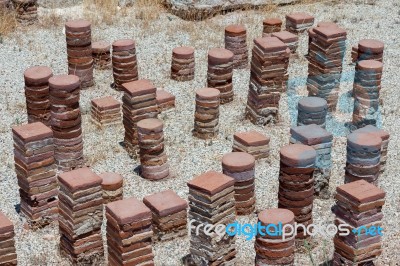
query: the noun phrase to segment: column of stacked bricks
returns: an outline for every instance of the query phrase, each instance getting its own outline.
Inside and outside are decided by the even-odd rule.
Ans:
[[[285,231],[285,238],[281,235],[279,235],[278,228],[281,226],[290,225],[294,227],[294,215],[292,211],[286,209],[274,208],[272,209],[268,209],[261,211],[258,215],[258,224],[268,228],[264,230],[259,229],[254,246],[256,253],[255,262],[255,266],[278,265],[293,265],[294,261],[295,241],[295,234],[290,235],[290,232]]]
[[[315,195],[319,196],[325,199],[329,198],[329,182],[331,173],[332,163],[331,155],[333,135],[329,132],[317,125],[314,124],[310,125],[293,127],[290,130],[291,135],[290,142],[294,144],[297,143],[306,145],[310,146],[315,149],[317,155],[315,164],[314,179],[314,191]]]
[[[278,194],[278,207],[287,209],[293,212],[295,216],[295,222],[303,225],[306,227],[313,223],[312,213],[314,194],[314,180],[313,176],[317,152],[311,147],[300,144],[291,144],[281,148],[280,153],[279,193]],[[296,238],[307,238],[308,236],[301,226],[297,230]]]
[[[194,48],[190,47],[183,46],[174,48],[172,52],[171,73],[171,79],[179,81],[188,81],[194,79],[195,69],[195,65]]]
[[[353,63],[358,61],[365,60],[375,60],[381,62],[383,62],[384,43],[378,40],[372,39],[363,39],[356,45],[352,47],[352,61]]]
[[[374,265],[373,262],[382,252],[382,221],[383,217],[382,208],[385,203],[385,192],[373,185],[363,180],[360,180],[337,187],[337,192],[335,196],[336,204],[332,209],[336,217],[335,222],[336,226],[344,225],[350,231],[349,235],[340,236],[338,232],[334,238],[334,249],[333,266],[344,265]],[[372,226],[376,226],[374,230],[369,230]]]
[[[345,173],[345,183],[348,183],[362,179],[367,181],[376,185],[378,184],[378,179],[380,172],[380,161],[382,144],[382,140],[380,137],[372,135],[368,133],[358,132],[357,133],[353,132],[347,136],[347,151]]]
[[[54,133],[55,155],[55,159],[59,170],[66,171],[81,167],[83,164],[83,144],[81,124],[81,116],[79,104],[80,94],[80,82],[78,77],[74,75],[58,75],[49,79],[51,111],[51,127]]]
[[[256,131],[250,131],[246,132],[236,132],[234,135],[233,145],[232,152],[245,152],[252,155],[257,159],[268,158],[270,153],[270,148],[269,144],[270,142],[270,138]]]
[[[26,103],[28,119],[28,123],[37,122],[41,122],[48,126],[50,123],[50,108],[49,91],[49,87],[48,82],[49,78],[53,76],[52,70],[50,68],[41,66],[36,66],[27,69],[24,73]]]
[[[390,135],[389,132],[371,125],[369,125],[364,127],[357,130],[353,131],[353,133],[369,133],[373,135],[381,138],[382,142],[380,158],[380,172],[381,174],[385,171],[386,165],[388,148]]]
[[[27,219],[29,224],[33,227],[41,227],[57,219],[58,213],[58,189],[54,156],[54,146],[53,133],[51,129],[40,122],[34,122],[34,123],[13,127],[14,151],[15,169],[17,176],[21,201],[21,212]]]
[[[106,204],[114,201],[121,200],[123,197],[123,178],[120,174],[116,173],[108,172],[106,172],[99,175],[102,179],[101,188],[102,186],[102,191],[103,203]]]
[[[252,213],[255,209],[256,198],[255,191],[255,158],[250,154],[243,152],[232,152],[224,155],[222,159],[222,166],[223,174],[234,178],[235,182],[234,186],[235,192],[234,196],[235,200],[235,209],[237,215],[247,215]]]
[[[109,69],[111,68],[111,51],[110,53],[111,45],[107,42],[103,41],[100,41],[92,43],[92,55],[94,62],[94,66],[95,68],[100,70]]]
[[[107,96],[105,97],[99,98],[91,100],[91,115],[92,121],[96,124],[100,126],[110,125],[115,124],[120,122],[121,118],[121,103],[112,96]]]
[[[165,151],[164,144],[163,123],[161,120],[154,118],[144,119],[138,122],[137,124],[139,147],[140,151],[139,151],[141,166],[141,173],[142,177],[151,180],[159,180],[170,176],[169,166],[167,156]]]
[[[153,260],[154,256],[152,250],[152,238],[153,234],[152,227],[152,218],[150,209],[145,206],[142,202],[134,198],[128,198],[126,199],[113,202],[106,205],[106,213],[107,223],[106,230],[108,253],[108,265],[112,266],[127,265],[153,266],[154,264]]]
[[[252,50],[251,71],[248,96],[246,110],[246,116],[253,124],[264,125],[278,120],[280,93],[285,91],[287,78],[288,78],[287,69],[289,62],[289,58],[290,52],[285,44],[277,38],[273,37],[266,37],[264,38],[258,38],[254,40],[254,46]]]
[[[326,99],[328,104],[328,111],[335,111],[338,98],[339,89],[342,70],[342,64],[345,53],[345,43],[347,34],[345,30],[338,27],[317,27],[312,30],[315,33],[310,45],[309,53],[309,57],[307,85],[309,96],[315,96]]]
[[[15,236],[13,223],[1,212],[0,213],[0,248],[1,246],[0,253],[0,264],[9,266],[13,265],[17,265],[17,257],[14,238]]]
[[[93,72],[93,62],[91,42],[91,22],[84,20],[70,20],[65,25],[65,30],[67,46],[68,64],[68,73],[79,77],[81,81],[81,87],[82,89],[90,87],[94,85]]]
[[[220,93],[217,89],[209,88],[204,88],[196,90],[196,102],[194,122],[194,128],[193,135],[199,138],[204,139],[212,138],[218,136],[219,126],[219,115],[220,97]]]
[[[298,103],[298,109],[297,124],[298,126],[315,124],[320,126],[325,129],[326,125],[326,118],[328,110],[327,103],[325,99],[317,97],[305,97],[300,99]]]
[[[24,25],[31,25],[38,21],[38,15],[37,11],[38,5],[37,0],[12,0],[13,3],[16,10],[16,18],[18,22]]]
[[[281,31],[282,24],[282,20],[278,18],[268,18],[264,20],[263,21],[263,32],[262,37],[270,37],[271,32],[272,33]]]
[[[170,190],[166,190],[164,191],[147,196],[143,200],[144,204],[151,210],[152,214],[152,220],[154,236],[154,240],[165,241],[175,239],[178,237],[187,236],[187,209],[188,205],[186,201],[178,196],[174,191]]]
[[[312,27],[307,30],[308,34],[308,51],[307,55],[311,54],[310,53],[310,45],[312,41],[316,34],[315,35],[314,28],[316,27]],[[317,24],[317,27],[329,27],[338,28],[338,25],[336,23],[327,21],[322,21]]]
[[[60,186],[59,201],[60,218],[59,222],[60,240],[60,249],[61,255],[68,258],[73,264],[81,264],[98,265],[102,259],[103,253],[103,245],[101,232],[101,228],[103,217],[103,209],[102,186],[101,188],[102,179],[88,168],[82,168],[68,172],[59,174],[59,182]]]
[[[130,39],[116,40],[112,45],[112,60],[114,83],[113,85],[116,90],[122,90],[122,84],[138,80],[138,71],[135,41]]]
[[[383,70],[383,65],[381,62],[372,60],[365,60],[357,62],[353,86],[354,106],[353,110],[352,125],[355,129],[363,127],[367,125],[377,125],[380,116],[379,107],[379,101],[381,86],[381,81]]]
[[[190,247],[191,258],[194,260],[195,265],[234,265],[236,258],[235,236],[230,236],[225,233],[222,237],[215,233],[215,225],[220,224],[227,225],[235,221],[235,218],[234,179],[218,172],[210,171],[194,178],[188,182],[189,192],[189,220],[191,224],[190,228],[191,232]],[[213,236],[206,236],[204,226],[212,226],[210,232],[214,232]],[[203,226],[201,227],[196,234],[196,226]]]
[[[167,91],[163,89],[159,88],[157,88],[156,95],[156,99],[159,113],[160,112],[165,111],[171,109],[173,109],[175,106],[175,96]]]
[[[271,34],[272,37],[276,37],[277,38],[287,45],[293,55],[296,51],[298,47],[299,37],[295,34],[288,31],[279,31],[281,32],[276,32]]]
[[[207,83],[209,88],[214,88],[220,90],[220,100],[221,104],[224,104],[233,101],[234,94],[233,87],[232,79],[233,75],[233,66],[234,54],[230,51],[226,49],[220,48],[211,48],[208,53],[208,62]]]
[[[125,147],[128,151],[133,152],[137,147],[138,143],[137,128],[137,124],[140,120],[148,118],[156,118],[158,114],[158,111],[156,99],[156,87],[148,80],[138,80],[123,84],[124,96],[123,94],[122,101],[123,123],[125,130],[125,134],[124,141]]]
[[[307,30],[314,25],[314,17],[306,13],[300,12],[296,12],[298,13],[294,13],[286,15],[286,30],[296,34],[301,33]]]
[[[248,58],[247,37],[246,28],[242,25],[230,25],[225,28],[225,49],[229,50],[234,54],[233,61],[233,68],[246,68],[248,64]]]

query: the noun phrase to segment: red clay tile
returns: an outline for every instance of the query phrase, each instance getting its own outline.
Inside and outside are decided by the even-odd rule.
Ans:
[[[372,72],[379,72],[379,73],[383,71],[383,66],[382,62],[374,60],[362,60],[357,63],[357,70],[367,71]]]
[[[267,37],[263,38],[258,38],[254,39],[254,43],[258,46],[265,52],[275,52],[282,51],[286,50],[287,46],[287,45],[276,37]]]
[[[352,148],[366,150],[370,150],[381,149],[382,141],[381,137],[374,136],[368,133],[358,132],[354,132],[350,134],[349,134],[347,138],[347,145],[350,145]]]
[[[317,97],[305,97],[303,98],[298,101],[299,109],[301,109],[314,112],[322,111],[326,109],[327,109],[327,102],[325,99]]]
[[[364,40],[360,40],[358,44],[358,49],[362,52],[378,54],[379,53],[383,53],[384,47],[384,43],[378,40],[372,39],[362,39]]]
[[[263,19],[263,23],[264,25],[273,26],[281,26],[282,24],[282,20],[278,18],[268,18],[264,20]]]
[[[261,223],[266,226],[270,224],[277,225],[282,222],[282,225],[289,224],[293,224],[294,222],[294,215],[292,211],[286,209],[278,208],[270,208],[272,209],[267,209],[262,211],[258,214],[258,218]]]
[[[49,78],[53,76],[53,72],[52,71],[49,67],[41,66],[35,66],[29,68],[25,70],[24,74],[24,78],[26,83],[34,85],[37,84],[41,84],[48,83]]]
[[[14,230],[14,226],[10,219],[1,212],[0,213],[0,234],[8,233],[13,231]]]
[[[332,141],[333,137],[331,133],[324,129],[320,126],[314,124],[308,125],[294,127],[290,129],[291,136],[295,135],[297,140],[298,139],[303,143],[309,145],[313,145]]]
[[[314,17],[306,13],[302,12],[298,12],[294,13],[286,15],[286,19],[294,22],[297,24],[302,24],[309,23],[314,21]]]
[[[364,180],[360,180],[353,182],[342,185],[337,187],[337,192],[342,194],[358,203],[365,203],[382,199],[385,197],[385,192],[379,188],[372,184]]]
[[[233,24],[235,25],[230,25],[225,28],[225,34],[229,36],[234,36],[246,34],[246,29],[243,25],[237,24]]]
[[[330,27],[318,27],[314,28],[314,30],[315,33],[323,36],[326,38],[333,38],[345,36],[347,35],[347,33],[344,29],[337,27],[338,28]]]
[[[177,58],[184,59],[192,58],[194,55],[194,49],[193,47],[181,46],[182,47],[177,47],[173,49],[173,57]]]
[[[315,163],[316,157],[316,152],[312,147],[300,144],[292,144],[284,146],[280,150],[280,160],[287,165],[293,166],[294,167],[298,166],[299,167],[312,165]]]
[[[364,127],[353,131],[353,133],[359,132],[370,133],[379,137],[383,140],[381,141],[387,140],[391,137],[390,136],[389,132],[386,131],[382,129],[380,129],[376,127],[371,125],[368,125]]]
[[[156,93],[156,88],[152,83],[152,82],[146,79],[142,79],[140,80],[134,81],[122,84],[123,90],[133,96],[138,96],[147,94]]]
[[[137,124],[138,131],[149,134],[157,132],[161,132],[163,129],[163,121],[159,119],[153,118],[147,118],[149,119],[144,119],[139,121]]]
[[[77,88],[80,86],[80,80],[78,76],[74,75],[58,75],[51,77],[49,80],[49,85],[51,89],[54,89],[67,90],[67,91],[76,89]]]
[[[196,90],[196,97],[207,100],[208,99],[212,100],[217,99],[220,97],[220,91],[216,89],[212,88],[204,88]]]
[[[83,190],[97,186],[97,185],[100,186],[102,182],[102,178],[96,174],[91,170],[89,168],[85,167],[86,168],[81,168],[67,172],[61,173],[59,176],[59,182],[66,186],[71,192],[77,192],[75,191]]]
[[[19,126],[14,126],[12,129],[13,133],[19,138],[25,142],[30,142],[44,139],[53,137],[53,131],[42,123],[40,122],[36,122],[32,123]]]
[[[250,131],[246,132],[238,132],[234,134],[234,139],[240,143],[244,144],[246,146],[259,146],[268,145],[270,141],[270,138],[256,131]]]
[[[93,42],[91,48],[92,46],[92,52],[95,53],[99,53],[110,52],[111,46],[108,42],[104,41],[99,41],[97,42]]]
[[[157,193],[144,197],[143,201],[145,205],[155,212],[158,215],[162,217],[167,216],[174,213],[182,211],[186,209],[188,205],[186,201],[178,196],[173,190],[167,190]]]
[[[65,26],[67,31],[74,32],[82,32],[90,30],[91,26],[91,24],[89,21],[85,20],[80,20],[71,20],[67,22],[66,22]]]
[[[113,97],[111,96],[107,96],[100,98],[92,99],[91,103],[95,106],[102,110],[105,110],[117,108],[121,105],[120,102]]]
[[[157,105],[158,104],[160,104],[173,101],[175,102],[175,96],[170,93],[167,91],[163,89],[157,89],[156,94]]]
[[[135,48],[135,41],[131,39],[120,39],[122,40],[118,40],[114,42],[113,41],[112,48],[113,46],[113,51],[121,51],[130,50]]]
[[[209,50],[208,55],[208,63],[214,65],[225,64],[233,61],[234,54],[230,51],[226,49],[222,48],[213,48]]]
[[[135,198],[129,198],[113,202],[106,205],[107,212],[116,220],[119,225],[123,225],[131,223],[137,221],[151,218],[151,211],[144,203],[140,201]]]
[[[223,169],[227,169],[227,170],[236,172],[245,171],[254,168],[255,164],[255,159],[252,155],[245,152],[232,152],[225,154],[222,159],[222,165]]]
[[[102,173],[99,175],[102,179],[102,181],[101,185],[103,189],[108,190],[115,190],[120,188],[123,184],[123,178],[120,174],[116,173],[108,172],[104,172],[106,173]]]
[[[273,37],[277,37],[279,39],[283,42],[286,43],[290,42],[294,42],[298,41],[298,37],[297,35],[292,33],[288,31],[282,31],[273,33],[272,34]]]
[[[214,171],[210,171],[196,177],[187,183],[188,186],[193,189],[198,190],[199,190],[210,195],[213,195],[224,190],[225,189],[230,187],[234,185],[235,181],[234,179],[221,173]]]

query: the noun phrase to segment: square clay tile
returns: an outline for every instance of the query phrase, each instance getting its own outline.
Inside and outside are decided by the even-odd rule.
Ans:
[[[374,201],[385,198],[385,192],[374,185],[364,180],[359,180],[354,182],[348,183],[337,187],[337,192],[358,203],[365,203]]]
[[[80,190],[83,190],[97,186],[101,186],[102,180],[102,178],[86,167],[82,168],[81,168],[67,172],[61,173],[59,176],[59,182],[66,186],[69,190],[73,193]]]
[[[288,31],[279,31],[281,32],[276,32],[272,33],[273,38],[274,37],[276,37],[280,40],[285,43],[289,43],[298,41],[298,37],[297,35],[292,33]]]
[[[356,130],[352,132],[372,133],[370,134],[375,135],[379,137],[383,140],[388,140],[390,136],[389,132],[386,131],[382,129],[380,129],[372,125],[368,125],[364,127]]]
[[[152,83],[152,82],[146,79],[142,79],[140,80],[134,81],[122,84],[124,91],[128,93],[132,96],[137,96],[149,94],[154,93],[156,93],[156,88]]]
[[[151,219],[151,210],[142,202],[135,198],[131,197],[126,199],[116,201],[106,204],[106,211],[116,220],[119,225],[123,225],[128,224],[142,220]]]
[[[296,12],[298,13],[294,13],[286,15],[286,19],[291,21],[297,24],[304,24],[314,22],[314,17],[306,13],[302,12]]]
[[[106,110],[113,109],[120,107],[120,102],[113,97],[111,96],[108,96],[100,98],[92,99],[91,104],[102,110]]]
[[[173,101],[175,102],[175,96],[170,93],[167,91],[163,89],[157,89],[156,94],[156,96],[157,104],[161,104]]]
[[[234,179],[221,173],[214,171],[210,171],[196,177],[187,183],[188,187],[205,193],[209,195],[214,195],[222,191],[227,188],[234,185],[235,181]]]
[[[13,223],[11,222],[7,216],[5,216],[1,211],[0,214],[0,234],[3,234],[8,233],[13,231],[14,229]]]
[[[144,197],[143,202],[152,210],[158,215],[162,217],[185,210],[186,210],[188,204],[185,200],[179,197],[174,191],[170,190],[167,190],[157,193]]]
[[[236,132],[234,135],[234,140],[246,146],[261,146],[268,145],[270,141],[270,138],[256,131],[250,131],[246,132]]]
[[[291,135],[296,139],[301,141],[304,144],[309,145],[313,145],[322,143],[331,142],[333,138],[333,135],[329,132],[321,127],[315,124],[311,124],[309,125],[300,126],[292,127],[290,130]]]
[[[258,38],[254,39],[254,43],[261,49],[265,52],[274,52],[285,51],[287,47],[287,45],[276,37],[264,37],[262,38]]]
[[[19,126],[14,126],[12,129],[13,133],[20,139],[24,142],[31,142],[53,137],[53,130],[48,127],[41,122],[35,122],[33,123],[27,124]]]
[[[319,35],[321,35],[328,39],[331,38],[343,37],[347,35],[347,33],[344,29],[337,27],[339,28],[329,27],[316,27],[315,29],[314,27],[314,32]]]

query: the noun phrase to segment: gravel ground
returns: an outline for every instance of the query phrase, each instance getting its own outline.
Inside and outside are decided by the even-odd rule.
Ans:
[[[396,39],[400,36],[400,4],[398,0],[377,1],[376,5],[366,5],[353,1],[342,1],[354,3],[319,3],[280,7],[270,12],[250,11],[232,13],[201,22],[186,22],[161,10],[158,18],[150,22],[135,18],[135,9],[125,10],[126,16],[116,19],[112,25],[98,23],[92,27],[94,41],[102,39],[110,42],[120,38],[134,38],[137,42],[140,77],[150,79],[156,86],[165,88],[176,96],[176,109],[159,115],[165,124],[166,149],[175,178],[156,182],[150,182],[139,177],[134,170],[139,163],[131,159],[120,145],[124,131],[122,125],[102,130],[89,123],[90,99],[101,96],[110,95],[120,98],[121,94],[111,89],[112,75],[110,71],[95,71],[96,86],[82,92],[81,100],[86,160],[95,172],[114,171],[121,173],[125,177],[124,196],[141,199],[148,194],[171,188],[181,196],[187,198],[187,181],[208,170],[221,170],[220,161],[224,153],[231,151],[233,132],[241,130],[257,129],[270,136],[272,152],[270,161],[258,161],[256,175],[257,211],[277,206],[279,148],[289,142],[289,127],[295,123],[296,112],[295,107],[300,96],[306,95],[305,83],[307,72],[307,62],[303,56],[306,52],[307,36],[301,36],[298,57],[292,59],[290,66],[290,84],[287,94],[282,96],[280,108],[281,121],[276,125],[260,128],[243,119],[249,79],[249,69],[234,72],[234,88],[236,96],[234,102],[221,107],[220,132],[217,139],[210,141],[195,140],[192,136],[195,89],[206,86],[207,50],[212,47],[223,47],[224,26],[233,23],[244,23],[248,29],[249,45],[253,38],[261,35],[262,19],[269,15],[284,18],[285,14],[295,11],[305,11],[315,15],[317,21],[335,21],[348,31],[348,49],[338,111],[329,118],[328,129],[335,134],[333,150],[334,163],[331,180],[331,192],[343,182],[346,147],[346,132],[344,124],[351,119],[352,102],[347,93],[351,87],[354,66],[349,65],[351,45],[364,38],[376,38],[385,41],[385,65],[382,95],[383,100],[382,125],[391,135],[386,173],[380,177],[380,186],[388,193],[384,210],[384,252],[377,261],[377,265],[399,265],[400,255],[397,249],[400,242],[399,218],[400,204],[399,194],[400,186],[398,158],[400,117],[397,87],[400,81],[397,71],[399,67],[400,45]],[[84,17],[81,6],[59,10],[39,10],[42,16],[59,13],[43,25],[20,29],[15,33],[5,38],[0,46],[0,89],[3,95],[0,99],[2,119],[0,126],[0,173],[0,198],[1,210],[15,223],[17,252],[20,265],[69,265],[58,256],[58,231],[55,225],[34,232],[24,229],[24,221],[16,212],[16,206],[19,202],[17,183],[13,162],[11,125],[26,123],[26,115],[23,82],[23,71],[28,67],[39,64],[51,67],[56,75],[67,72],[65,40],[63,33],[63,23],[70,18]],[[178,45],[190,45],[196,47],[196,76],[194,81],[180,83],[169,79],[171,50]],[[180,265],[180,258],[188,253],[189,241],[187,237],[156,245],[154,249],[156,265]],[[329,237],[317,236],[311,240],[311,255],[315,265],[322,263],[333,255],[333,243]],[[334,220],[330,210],[334,199],[325,200],[315,199],[313,214],[315,223],[329,224]],[[238,253],[238,265],[252,265],[254,260],[253,242],[241,237],[237,239]],[[295,265],[312,265],[309,254],[301,249],[296,254]],[[240,222],[256,222],[256,215],[238,218]]]

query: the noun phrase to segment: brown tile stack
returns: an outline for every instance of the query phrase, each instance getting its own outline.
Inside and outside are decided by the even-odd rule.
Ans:
[[[197,137],[202,139],[206,139],[213,138],[217,136],[219,131],[219,115],[220,97],[220,93],[217,89],[209,88],[205,88],[196,90],[196,105],[194,123],[194,128],[193,135]]]
[[[125,130],[125,135],[124,140],[125,148],[130,152],[134,152],[136,149],[138,144],[137,127],[137,122],[143,119],[150,118],[156,118],[158,114],[158,109],[156,99],[156,87],[148,80],[143,79],[123,84],[124,94],[122,98],[123,119],[123,123]]]
[[[307,89],[309,93],[309,96],[315,96],[327,100],[329,111],[335,111],[338,98],[342,68],[342,64],[345,53],[346,47],[345,43],[347,34],[345,30],[338,27],[317,27],[313,30],[315,34],[310,45],[308,58],[309,62],[308,67]]]
[[[277,38],[287,45],[293,55],[296,51],[298,46],[299,37],[295,34],[292,33],[288,31],[283,31],[279,32],[276,32],[271,34],[272,37],[276,37]]]
[[[108,265],[140,265],[147,266],[154,265],[153,261],[154,257],[152,250],[152,235],[153,237],[151,211],[140,201],[132,197],[126,199],[113,202],[106,205],[106,214],[107,222],[106,231],[108,251]]]
[[[165,151],[164,144],[163,123],[161,120],[154,118],[144,119],[137,123],[138,138],[140,151],[141,172],[141,176],[147,179],[152,180],[159,180],[170,176],[169,166],[166,152]]]
[[[58,189],[54,156],[54,146],[53,133],[51,129],[40,122],[34,122],[34,123],[13,127],[14,153],[15,169],[17,176],[21,201],[20,205],[22,214],[27,218],[29,225],[36,228],[44,226],[57,219],[58,213],[58,198],[57,200]]]
[[[196,177],[187,183],[189,190],[189,219],[192,225],[190,228],[191,232],[190,247],[191,258],[194,264],[187,265],[234,265],[236,260],[236,255],[235,236],[229,236],[227,233],[220,237],[215,231],[215,225],[220,224],[227,225],[234,222],[236,218],[235,211],[234,188],[234,179],[218,172],[210,171]],[[215,233],[211,236],[206,236],[204,229],[204,225],[212,225],[211,233]],[[203,227],[196,234],[196,226],[203,225]]]
[[[52,76],[49,80],[51,111],[51,127],[54,133],[55,155],[55,159],[59,170],[64,171],[68,171],[82,166],[84,162],[83,151],[83,144],[81,124],[81,115],[79,106],[80,92],[80,81],[78,77],[74,75],[60,75],[56,76]]]
[[[70,20],[65,25],[65,30],[67,46],[68,64],[68,74],[75,75],[79,77],[81,81],[81,88],[84,89],[90,87],[94,85],[93,70],[93,62],[91,40],[91,22],[84,20]]]
[[[310,53],[310,45],[314,36],[315,36],[314,29],[316,27],[312,27],[307,30],[308,34],[308,56]],[[338,28],[338,25],[336,23],[332,22],[326,22],[322,21],[324,22],[319,22],[317,25],[317,27],[329,27]]]
[[[187,222],[187,209],[188,205],[186,201],[178,196],[174,191],[170,190],[166,190],[161,192],[157,193],[144,197],[143,201],[146,206],[151,209],[152,215],[152,220],[154,236],[154,240],[165,241],[175,239],[178,237],[187,236],[187,230],[186,226]]]
[[[352,63],[353,63],[357,62],[358,58],[358,43],[357,45],[353,45],[352,48],[351,53],[351,57]]]
[[[301,144],[291,144],[281,148],[280,153],[280,167],[279,182],[278,207],[281,208],[287,209],[293,212],[295,216],[295,223],[302,224],[306,227],[313,223],[312,215],[314,192],[314,180],[313,176],[316,158],[316,151],[312,147]],[[310,236],[300,226],[297,231],[296,238],[302,239]]]
[[[123,178],[120,174],[116,173],[108,172],[106,172],[99,175],[102,179],[102,183],[101,184],[102,190],[103,204],[107,204],[114,201],[121,200],[123,197]]]
[[[243,25],[233,24],[235,25],[230,25],[225,28],[225,49],[229,50],[234,54],[233,61],[233,67],[239,69],[247,67],[248,63],[248,57],[247,40],[246,42],[247,37],[247,33],[246,29]]]
[[[235,200],[235,209],[237,215],[247,215],[253,213],[255,209],[255,204],[256,200],[255,193],[255,158],[250,154],[243,152],[232,152],[224,155],[222,159],[222,168],[223,174],[234,178],[235,182],[234,186],[235,192],[234,196]]]
[[[256,252],[255,263],[256,266],[273,265],[294,265],[295,239],[295,235],[287,235],[284,240],[282,236],[274,236],[271,234],[279,234],[273,230],[281,225],[290,225],[294,227],[294,215],[292,211],[286,209],[276,208],[268,209],[261,211],[258,215],[258,222],[263,226],[268,227],[268,232],[262,231],[257,234],[254,246]]]
[[[172,53],[171,74],[171,79],[179,81],[188,81],[194,79],[195,69],[195,63],[194,48],[190,47],[182,46],[181,47],[177,47],[173,49]]]
[[[288,77],[287,69],[289,62],[290,53],[287,49],[287,45],[277,38],[275,37],[267,37],[263,38],[256,38],[254,41],[254,46],[252,51],[251,70],[249,89],[246,111],[246,116],[253,124],[264,125],[277,121],[278,117],[280,94],[286,90],[286,84]]]
[[[102,70],[107,69],[111,69],[111,51],[110,53],[111,45],[107,42],[103,41],[100,41],[92,43],[92,55],[94,62],[94,67],[97,69]]]
[[[38,5],[37,0],[12,0],[14,7],[16,11],[16,18],[18,22],[24,25],[31,25],[37,22],[38,20],[38,15],[37,11]]]
[[[232,152],[245,152],[252,155],[257,159],[268,158],[270,153],[270,148],[269,144],[270,142],[270,138],[256,131],[250,131],[246,132],[236,132],[234,135],[233,147]]]
[[[352,61],[353,63],[358,61],[365,60],[375,60],[381,62],[383,62],[384,43],[381,41],[373,39],[363,39],[356,45],[352,47]]]
[[[157,88],[156,95],[156,99],[159,113],[160,112],[165,111],[171,109],[173,109],[175,106],[175,96],[163,89],[159,88]]]
[[[281,30],[282,24],[282,20],[278,18],[268,18],[264,20],[263,21],[263,32],[262,37],[270,37],[270,34],[276,32],[280,32]]]
[[[350,230],[350,234],[346,236],[340,236],[338,232],[333,240],[335,249],[333,259],[333,266],[346,265],[374,265],[373,261],[382,253],[382,232],[377,229],[372,234],[365,231],[365,227],[370,228],[371,226],[382,227],[382,221],[383,217],[382,208],[385,203],[385,192],[373,185],[363,180],[360,180],[337,187],[337,192],[335,196],[336,204],[333,208],[333,211],[336,216],[335,222],[336,226],[343,225]]]
[[[354,108],[353,107],[352,126],[354,130],[368,125],[377,125],[380,114],[379,108],[380,102],[379,103],[380,98],[381,82],[383,70],[383,65],[381,62],[372,60],[363,60],[357,62],[353,86]]]
[[[50,110],[49,91],[49,87],[48,82],[49,78],[53,76],[52,70],[50,68],[42,66],[33,66],[24,71],[25,91],[26,103],[28,119],[28,123],[37,122],[41,122],[48,126],[50,123]]]
[[[8,266],[17,265],[17,256],[14,237],[15,237],[14,226],[12,222],[1,212],[0,213],[0,264]]]
[[[326,118],[328,110],[327,103],[325,99],[317,97],[305,97],[300,99],[298,103],[298,109],[297,124],[298,126],[315,124],[320,126],[325,129],[326,125]]]
[[[59,223],[60,239],[60,248],[61,254],[69,259],[73,264],[90,265],[99,265],[103,255],[103,245],[101,231],[101,227],[103,219],[103,203],[101,183],[102,179],[88,168],[81,168],[73,171],[60,174],[58,179],[60,186],[59,201],[60,219]]]
[[[119,123],[121,119],[121,103],[112,96],[108,96],[100,98],[91,99],[91,118],[93,122],[97,125],[102,126],[111,125]]]
[[[369,133],[358,132],[356,133],[353,132],[347,136],[347,157],[345,171],[345,183],[348,183],[362,179],[374,184],[378,186],[378,179],[380,172],[380,161],[382,144],[382,140],[380,137],[372,135]]]
[[[114,83],[113,85],[116,90],[122,90],[124,85],[122,84],[138,80],[138,71],[135,41],[130,39],[123,39],[115,41],[112,45],[112,60]]]
[[[208,53],[208,62],[207,83],[209,88],[214,88],[220,91],[220,100],[221,104],[224,104],[233,101],[234,93],[233,89],[232,76],[233,78],[234,55],[231,51],[221,48],[211,48]]]
[[[313,26],[314,22],[314,17],[306,13],[300,12],[295,12],[297,13],[293,13],[286,15],[286,30],[288,31],[296,34],[301,33],[307,30]]]

